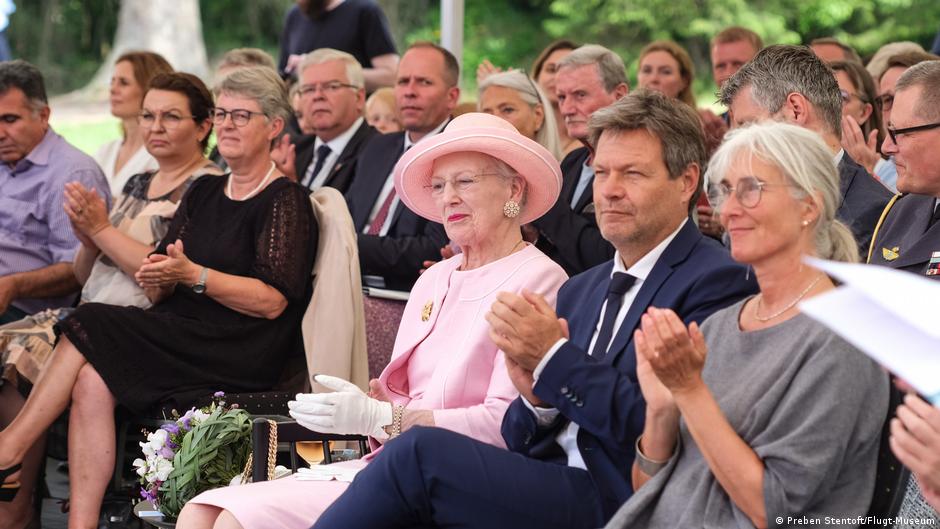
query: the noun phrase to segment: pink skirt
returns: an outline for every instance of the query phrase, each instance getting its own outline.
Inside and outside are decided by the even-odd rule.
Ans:
[[[349,483],[336,481],[299,481],[294,475],[281,479],[236,486],[224,487],[205,492],[192,499],[190,503],[213,506],[229,511],[245,529],[309,529],[319,517],[348,487]],[[364,467],[367,461],[355,460],[335,464],[353,467]]]

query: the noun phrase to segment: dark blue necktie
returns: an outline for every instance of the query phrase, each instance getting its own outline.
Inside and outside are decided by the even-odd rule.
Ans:
[[[332,151],[328,145],[324,144],[316,150],[316,160],[312,170],[307,176],[306,181],[304,185],[308,188],[312,188],[313,183],[321,170],[326,160]]]
[[[617,316],[622,306],[624,295],[634,285],[636,278],[626,273],[616,272],[611,279],[606,300],[606,307],[604,313],[603,321],[592,350],[591,355],[599,360],[603,359],[606,355],[611,341]]]

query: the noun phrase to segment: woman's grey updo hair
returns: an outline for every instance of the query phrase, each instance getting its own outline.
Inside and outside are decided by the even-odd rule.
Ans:
[[[263,114],[269,118],[282,118],[286,126],[293,112],[288,97],[286,85],[276,72],[268,67],[252,66],[233,71],[223,79],[219,88],[219,92],[251,99],[257,101]]]
[[[815,249],[818,257],[845,262],[857,262],[859,258],[858,246],[849,228],[834,217],[840,200],[838,175],[831,151],[816,133],[794,125],[776,122],[763,122],[730,131],[710,161],[705,181],[715,185],[722,180],[732,164],[740,160],[747,163],[754,157],[777,167],[793,186],[793,196],[799,199],[809,196],[813,198],[820,210],[820,216],[812,227],[815,231]]]

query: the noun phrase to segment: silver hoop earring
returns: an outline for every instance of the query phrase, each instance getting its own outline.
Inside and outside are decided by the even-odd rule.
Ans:
[[[508,200],[504,205],[503,212],[505,217],[510,218],[514,218],[518,216],[520,212],[520,206],[516,201],[512,200]]]

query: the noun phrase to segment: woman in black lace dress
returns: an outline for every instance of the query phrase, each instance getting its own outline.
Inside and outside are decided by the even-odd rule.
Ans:
[[[69,442],[70,481],[79,485],[71,491],[70,527],[94,527],[97,521],[101,500],[113,468],[114,424],[111,408],[118,403],[138,413],[171,399],[181,400],[219,390],[234,391],[264,390],[272,386],[282,372],[287,352],[302,348],[300,323],[311,294],[311,273],[317,245],[317,227],[307,192],[278,173],[271,161],[270,145],[279,136],[291,111],[282,82],[272,70],[250,67],[227,76],[211,118],[215,124],[219,148],[232,171],[231,175],[202,177],[190,186],[166,235],[155,252],[146,259],[135,277],[155,304],[148,310],[91,303],[80,306],[71,317],[60,324],[62,335],[50,363],[19,415],[0,435],[0,479],[7,490],[15,489],[16,466],[31,443],[71,402]],[[154,127],[167,118],[159,111]]]

